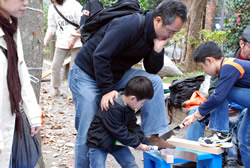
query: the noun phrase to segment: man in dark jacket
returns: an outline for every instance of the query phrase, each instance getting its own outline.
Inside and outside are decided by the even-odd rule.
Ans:
[[[86,143],[87,131],[94,116],[101,99],[101,110],[108,110],[109,103],[114,104],[113,99],[118,97],[117,89],[124,88],[127,82],[135,76],[146,76],[152,81],[154,89],[154,97],[142,107],[142,128],[145,135],[151,135],[150,140],[152,144],[164,147],[169,147],[168,143],[159,138],[158,134],[168,130],[167,125],[165,105],[162,81],[158,75],[154,75],[163,67],[164,53],[164,47],[169,39],[182,28],[187,18],[187,10],[185,5],[180,2],[171,0],[161,2],[154,11],[145,14],[145,25],[141,36],[138,40],[137,37],[140,31],[139,17],[135,14],[116,18],[111,21],[98,30],[92,38],[88,40],[86,44],[81,48],[78,54],[69,76],[69,85],[72,93],[76,111],[75,126],[77,130],[75,149],[75,167],[88,167],[88,161],[87,156],[88,148]],[[141,61],[142,59],[145,70],[130,68],[135,64]]]
[[[109,110],[105,112],[100,109],[98,109],[88,131],[88,138],[87,140],[89,149],[89,153],[90,167],[99,167],[97,168],[105,167],[105,163],[106,157],[108,153],[112,154],[120,165],[123,167],[137,167],[134,157],[127,146],[130,146],[137,149],[145,150],[149,150],[149,146],[145,146],[150,143],[148,138],[145,137],[139,125],[136,123],[137,121],[135,114],[135,110],[140,109],[143,104],[148,100],[152,98],[154,94],[152,83],[148,78],[141,76],[136,76],[129,81],[125,88],[124,92],[119,92],[119,97],[114,99],[114,105],[110,104]],[[117,145],[116,141],[120,143],[125,146]]]

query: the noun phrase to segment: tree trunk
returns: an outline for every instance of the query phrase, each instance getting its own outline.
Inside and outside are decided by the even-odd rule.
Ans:
[[[196,69],[196,64],[192,59],[192,54],[195,49],[196,45],[189,42],[187,41],[191,39],[199,40],[200,38],[200,29],[201,31],[203,17],[207,2],[207,0],[192,0],[192,2],[189,10],[188,15],[186,26],[186,32],[185,36],[184,45],[182,52],[181,63],[181,68],[182,72],[190,72]]]
[[[223,0],[222,3],[224,3],[220,6],[222,6],[221,11],[221,16],[220,23],[221,29],[224,29],[225,17],[225,16],[226,2]]]
[[[205,24],[205,28],[206,30],[210,30],[213,31],[214,29],[214,24],[216,9],[216,0],[208,0],[208,2],[206,8],[206,15]]]
[[[40,80],[37,83],[31,82],[32,85],[36,95],[37,100],[39,101],[41,83],[41,79],[43,62],[43,43],[44,29],[43,6],[43,1],[41,0],[29,0],[29,8],[27,8],[27,12],[24,17],[22,17],[19,21],[19,25],[21,33],[23,46],[24,54],[25,61],[29,70],[30,75],[34,76],[35,77]],[[41,156],[36,167],[42,168],[46,167],[44,165],[42,154]],[[40,142],[40,135],[38,135],[38,138]]]

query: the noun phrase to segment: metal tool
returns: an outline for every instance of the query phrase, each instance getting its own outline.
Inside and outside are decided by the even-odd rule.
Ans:
[[[161,156],[166,160],[166,156],[169,155],[175,156],[173,157],[175,158],[183,159],[191,161],[198,162],[198,157],[197,153],[195,153],[187,151],[175,149],[165,148],[167,149],[163,149],[159,150]]]
[[[160,136],[160,138],[164,139],[165,140],[169,139],[171,136],[175,135],[175,132],[173,131],[177,131],[182,128],[186,126],[183,124],[181,124],[177,126],[171,130],[167,132]]]

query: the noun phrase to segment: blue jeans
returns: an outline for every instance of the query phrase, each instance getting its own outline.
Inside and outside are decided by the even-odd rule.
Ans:
[[[250,163],[250,121],[250,110],[249,112],[250,106],[250,89],[248,88],[233,87],[230,92],[227,96],[227,99],[248,109],[245,113],[238,130],[238,135],[239,147],[242,160],[243,163],[245,167],[249,167]]]
[[[208,125],[209,119],[210,118],[207,118],[201,121],[201,122],[197,120],[196,120],[194,124],[188,127],[187,126],[186,138],[187,140],[198,141],[199,138],[204,136],[204,133],[206,125]],[[198,106],[196,107],[194,107],[190,110],[189,115],[191,115],[195,113],[198,108]]]
[[[135,158],[129,149],[129,148],[124,146],[121,149],[114,152],[110,153],[116,160],[120,165],[123,168],[138,168],[138,166],[135,161]],[[105,151],[100,149],[94,148],[90,148],[89,151],[88,155],[90,163],[89,166],[91,168],[105,168],[105,164],[108,152]]]
[[[239,124],[238,127],[238,132],[237,137],[238,135],[239,148],[241,156],[242,161],[245,167],[248,168],[249,168],[250,162],[250,109],[249,107],[248,109],[246,109],[242,119]]]
[[[228,113],[229,115],[228,108],[228,103],[226,100],[227,104],[224,103],[216,108],[210,113],[210,117],[207,118],[201,121],[196,120],[194,124],[188,127],[187,130],[186,139],[196,141],[201,137],[204,136],[204,131],[207,124],[208,126],[208,124],[210,120],[209,129],[217,131],[221,130],[225,130],[221,132],[229,132],[229,116],[226,118],[225,119],[225,115],[223,112],[224,109],[227,108],[227,115]],[[197,107],[192,108],[189,113],[189,115],[193,114],[198,109],[198,105]],[[223,117],[223,121],[222,119]]]
[[[87,159],[88,148],[86,142],[88,129],[93,118],[99,105],[100,100],[102,95],[99,89],[95,80],[84,72],[75,64],[73,64],[72,69],[69,73],[69,86],[72,92],[76,112],[75,117],[75,127],[77,131],[75,146],[75,168],[83,168],[88,167],[88,157]],[[156,134],[168,131],[167,125],[165,105],[163,88],[161,79],[158,75],[150,74],[142,70],[132,68],[124,74],[122,78],[116,85],[116,89],[124,88],[128,81],[135,76],[145,76],[149,78],[152,82],[154,89],[154,95],[152,99],[146,102],[142,108],[141,119],[143,120],[141,125],[142,129],[146,135]]]

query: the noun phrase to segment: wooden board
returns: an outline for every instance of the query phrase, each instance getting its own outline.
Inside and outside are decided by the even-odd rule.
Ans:
[[[43,79],[48,76],[52,73],[52,69],[50,69],[48,70],[43,72],[42,75],[41,79]],[[69,57],[64,61],[63,66],[70,64],[71,61],[71,57]]]
[[[177,146],[176,147],[188,149],[197,151],[210,153],[213,154],[220,154],[224,152],[224,150],[222,148],[218,147],[208,147],[202,146],[198,143],[200,142],[188,140],[184,139],[176,138],[173,137],[167,140],[170,144]]]

